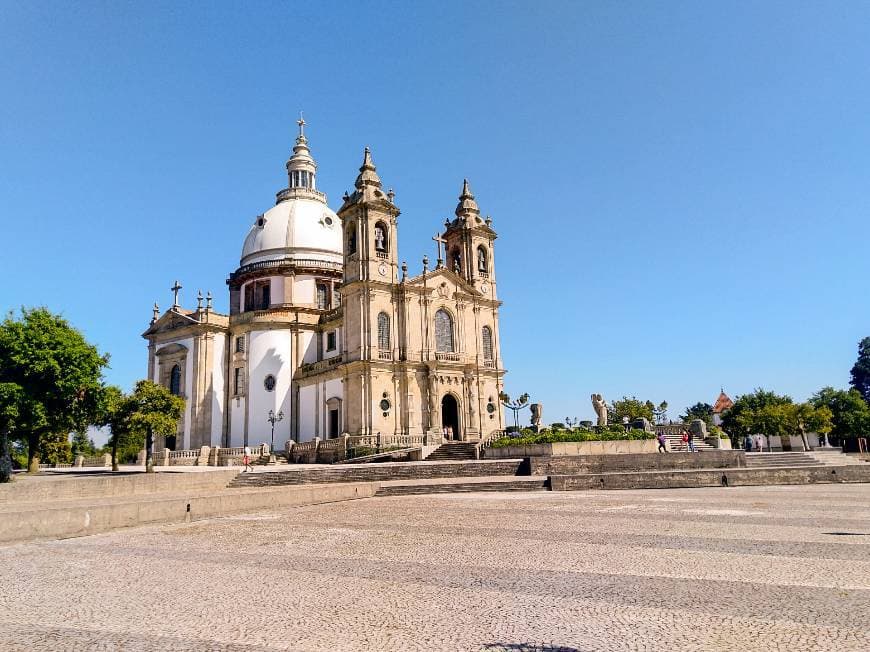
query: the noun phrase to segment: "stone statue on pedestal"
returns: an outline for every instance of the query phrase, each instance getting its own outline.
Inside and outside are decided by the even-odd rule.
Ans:
[[[608,420],[607,405],[601,394],[592,394],[591,397],[592,405],[597,415],[597,425],[603,427],[608,425]]]
[[[534,403],[530,405],[531,417],[531,425],[533,429],[538,430],[540,429],[543,415],[543,407],[542,403]]]

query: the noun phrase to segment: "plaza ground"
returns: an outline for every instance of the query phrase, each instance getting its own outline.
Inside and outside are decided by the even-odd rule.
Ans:
[[[870,650],[870,484],[672,490],[464,494],[371,498],[165,526],[141,527],[81,538],[0,547],[0,649],[9,650],[620,650]]]

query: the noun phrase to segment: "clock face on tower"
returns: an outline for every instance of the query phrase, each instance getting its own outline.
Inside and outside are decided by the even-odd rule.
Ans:
[[[378,273],[382,276],[386,276],[387,272],[387,267],[385,263],[381,263],[378,268]]]

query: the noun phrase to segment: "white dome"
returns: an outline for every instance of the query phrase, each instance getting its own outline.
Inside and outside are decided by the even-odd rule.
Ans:
[[[341,263],[343,242],[340,221],[336,215],[323,201],[298,196],[284,200],[256,219],[245,240],[240,261],[241,266],[257,262],[291,259],[327,261]]]

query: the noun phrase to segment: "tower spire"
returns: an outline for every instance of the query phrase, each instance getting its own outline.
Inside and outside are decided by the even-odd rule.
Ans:
[[[355,182],[355,187],[361,190],[366,186],[373,186],[377,188],[381,188],[381,181],[376,171],[376,168],[373,162],[370,149],[365,146],[364,153],[364,158],[363,163],[359,170],[360,172]]]
[[[292,154],[286,164],[288,176],[288,185],[289,189],[300,188],[314,190],[317,165],[312,156],[307,143],[307,139],[304,133],[306,122],[301,111],[297,123],[299,132],[296,138]]]
[[[480,213],[479,208],[471,191],[467,177],[463,182],[462,192],[459,197],[459,201],[455,213],[459,217],[465,217],[472,214],[478,217]]]

